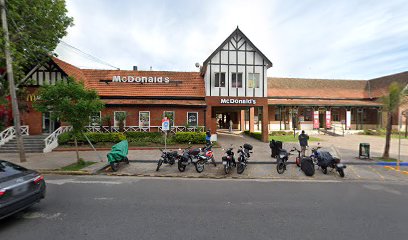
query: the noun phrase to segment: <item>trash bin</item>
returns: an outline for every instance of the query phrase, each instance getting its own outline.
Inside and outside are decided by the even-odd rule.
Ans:
[[[368,143],[360,143],[359,148],[359,158],[362,159],[360,158],[365,158],[369,159],[370,157],[370,144]]]
[[[271,157],[274,158],[275,158],[277,154],[278,154],[280,149],[282,149],[282,142],[280,141],[276,141],[272,139],[270,142],[270,147],[272,152],[271,153]]]

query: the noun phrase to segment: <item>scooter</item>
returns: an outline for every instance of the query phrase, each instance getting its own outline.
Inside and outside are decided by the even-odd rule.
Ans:
[[[198,160],[195,165],[196,171],[199,173],[203,172],[205,164],[207,164],[211,159],[211,161],[216,168],[216,166],[215,159],[214,158],[212,149],[212,145],[208,145],[201,149],[201,152],[198,156]]]
[[[244,171],[246,167],[251,153],[253,153],[254,152],[249,151],[253,149],[253,146],[249,144],[245,143],[244,145],[239,148],[237,153],[239,154],[237,166],[237,172],[238,174],[242,174]]]
[[[225,152],[224,156],[222,157],[222,161],[224,168],[224,170],[225,174],[229,174],[230,171],[233,166],[235,167],[236,166],[233,149],[234,148],[230,147]],[[224,148],[223,150],[225,150]]]
[[[162,149],[159,150],[162,152],[161,157],[158,162],[157,165],[156,171],[159,171],[160,166],[164,163],[165,164],[173,165],[175,162],[179,157],[180,156],[177,151],[165,151]]]
[[[198,160],[198,156],[201,151],[199,148],[191,149],[191,145],[189,145],[183,152],[179,158],[178,161],[178,169],[180,172],[184,172],[187,165],[188,165],[191,163],[195,165]]]

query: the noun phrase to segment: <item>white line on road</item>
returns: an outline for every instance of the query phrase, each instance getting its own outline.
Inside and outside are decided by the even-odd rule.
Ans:
[[[60,179],[56,180],[46,180],[46,183],[49,184],[62,185],[67,183],[82,184],[122,184],[122,182],[118,181],[87,181],[71,179]]]

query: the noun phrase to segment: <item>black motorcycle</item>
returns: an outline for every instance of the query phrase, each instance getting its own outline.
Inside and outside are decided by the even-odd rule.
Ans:
[[[234,165],[234,167],[236,166],[233,149],[232,147],[226,150],[224,156],[222,157],[222,161],[224,168],[224,170],[225,174],[229,174],[229,173]]]
[[[159,150],[162,152],[161,157],[158,162],[157,165],[156,171],[159,171],[160,168],[163,163],[166,164],[173,165],[175,162],[179,157],[179,155],[177,151],[165,151],[162,149]]]
[[[253,149],[253,146],[247,143],[245,144],[239,148],[237,153],[239,154],[237,166],[237,172],[238,174],[242,174],[244,171],[246,167],[251,153],[253,153],[254,152],[249,151]]]
[[[187,165],[188,165],[191,163],[195,165],[196,165],[201,149],[199,148],[191,149],[191,146],[188,146],[183,152],[179,158],[178,161],[178,169],[180,172],[184,172]]]
[[[287,164],[288,159],[291,154],[290,152],[292,152],[296,150],[295,148],[293,149],[289,152],[287,150],[280,148],[282,149],[279,149],[278,153],[276,156],[277,162],[277,166],[276,166],[278,174],[282,174],[285,172]]]
[[[330,152],[320,150],[315,152],[317,161],[317,165],[322,169],[323,174],[327,174],[328,170],[328,168],[331,168],[330,172],[331,171],[336,170],[342,178],[343,177],[345,176],[344,170],[347,166],[341,163],[340,164],[340,159],[331,155]]]

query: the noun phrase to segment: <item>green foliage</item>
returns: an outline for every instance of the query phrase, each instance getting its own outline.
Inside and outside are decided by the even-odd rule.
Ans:
[[[394,82],[390,84],[388,94],[379,99],[382,102],[384,110],[388,112],[395,113],[400,105],[403,99],[403,87],[399,84],[396,82]]]
[[[143,145],[143,143],[163,143],[164,145],[164,139],[163,135],[159,132],[126,132],[125,134],[129,142],[134,143],[138,143]]]
[[[39,100],[36,100],[33,105],[35,109],[41,112],[53,111],[52,117],[61,121],[69,123],[72,126],[75,133],[80,133],[89,123],[89,117],[92,113],[101,111],[104,106],[97,93],[95,90],[91,90],[85,89],[83,83],[79,83],[70,77],[68,85],[61,82],[54,85],[46,85],[41,87],[38,92]]]
[[[191,132],[177,132],[173,137],[175,142],[178,143],[188,143],[190,142],[192,144],[201,144],[205,143],[205,133]]]
[[[251,137],[256,138],[254,139],[262,140],[262,133],[260,132],[254,132],[244,131],[245,134],[250,136]]]
[[[88,132],[84,134],[88,137],[88,138],[93,144],[98,143],[117,143],[121,141],[126,139],[126,136],[122,133],[94,133]],[[69,143],[74,141],[74,133],[70,132],[66,132],[58,136],[58,143],[61,145]],[[77,134],[77,141],[80,143],[87,143],[87,141],[83,134]]]
[[[273,136],[280,136],[293,135],[293,132],[279,131],[273,131],[268,135]]]

